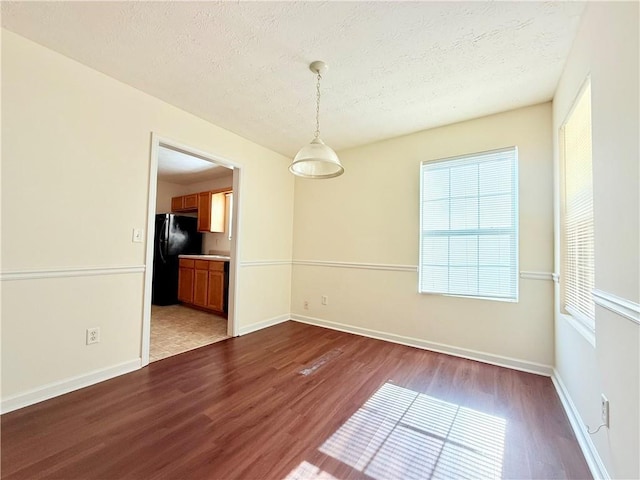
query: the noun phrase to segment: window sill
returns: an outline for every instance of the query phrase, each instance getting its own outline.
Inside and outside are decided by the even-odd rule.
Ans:
[[[558,317],[563,319],[570,325],[595,348],[596,346],[595,330],[588,327],[582,322],[570,315],[558,313]]]
[[[417,292],[422,295],[434,295],[446,297],[457,298],[471,299],[476,300],[481,300],[494,301],[506,303],[518,303],[519,299],[492,297],[479,296],[465,295],[444,293],[423,291]]]

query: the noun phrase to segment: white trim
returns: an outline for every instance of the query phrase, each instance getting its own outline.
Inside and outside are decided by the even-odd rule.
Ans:
[[[26,280],[52,278],[77,277],[95,276],[121,274],[141,273],[145,272],[145,265],[133,265],[129,266],[73,267],[61,267],[53,269],[35,270],[28,270],[5,272],[0,273],[0,280],[5,281]]]
[[[592,293],[594,301],[596,304],[630,320],[636,324],[640,324],[640,304],[631,301],[626,299],[598,289],[594,289]]]
[[[595,348],[596,344],[595,330],[577,318],[571,315],[560,312],[558,316],[563,319],[581,335]]]
[[[328,261],[302,260],[292,260],[293,265],[316,266],[328,267],[361,269],[374,270],[397,271],[410,272],[418,272],[418,266],[414,265],[385,264],[371,263],[344,262]]]
[[[554,369],[551,379],[569,420],[571,426],[590,470],[594,479],[602,479],[607,480],[611,478],[608,473],[604,464],[597,450],[575,405],[558,372]]]
[[[254,261],[244,261],[240,262],[240,267],[266,266],[285,265],[289,265],[293,264],[291,260],[258,260]]]
[[[147,212],[147,223],[145,253],[145,260],[146,270],[143,287],[143,316],[141,342],[141,365],[145,366],[149,364],[150,358],[151,310],[153,273],[153,264],[155,233],[155,219],[157,199],[158,150],[160,141],[156,134],[152,132],[151,136],[148,197]]]
[[[45,385],[13,396],[2,399],[0,410],[2,414],[6,413],[83,388],[137,370],[141,368],[141,359],[137,358],[132,360],[77,376],[51,383]]]
[[[266,328],[288,321],[292,318],[289,314],[284,314],[279,316],[259,322],[248,325],[240,328],[239,331],[239,335],[244,335]]]
[[[529,271],[520,271],[520,278],[524,279],[541,280],[546,280],[553,281],[553,273],[549,272]]]
[[[239,165],[230,163],[233,165],[233,183],[232,219],[231,231],[233,232],[230,241],[230,253],[231,259],[229,267],[228,310],[227,334],[231,337],[237,336],[239,329],[238,320],[236,314],[238,310],[239,286],[240,269],[238,260],[240,257],[240,243],[238,239],[241,238],[242,230],[242,221],[243,217],[241,214],[243,202],[242,187],[243,170]]]
[[[454,346],[383,332],[329,321],[313,317],[292,314],[290,319],[300,322],[381,340],[445,354],[526,372],[547,376],[551,376],[553,370],[552,366],[527,361]]]
[[[560,282],[560,274],[556,273],[552,273],[552,278],[555,284]]]
[[[240,189],[242,172],[241,165],[218,155],[205,152],[151,132],[150,158],[147,213],[147,237],[145,262],[146,266],[146,272],[144,283],[143,317],[141,347],[142,367],[149,364],[152,283],[153,270],[154,236],[156,208],[158,155],[159,146],[164,146],[201,159],[222,165],[233,169],[233,191],[234,195],[232,219],[232,227],[233,235],[230,244],[229,286],[227,334],[232,337],[238,335],[238,331],[236,315],[237,308],[238,274],[238,262],[234,259],[238,258],[239,252],[238,240],[241,230],[241,193]]]

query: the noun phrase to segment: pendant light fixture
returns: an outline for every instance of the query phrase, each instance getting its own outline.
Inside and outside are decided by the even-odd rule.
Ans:
[[[314,179],[323,179],[336,177],[342,174],[344,170],[335,151],[325,144],[320,138],[319,115],[321,93],[320,92],[320,82],[322,78],[322,74],[326,72],[328,67],[323,61],[314,61],[309,67],[311,71],[317,75],[317,79],[316,88],[317,92],[316,99],[316,126],[315,137],[310,143],[299,150],[289,168],[290,172],[300,177]]]

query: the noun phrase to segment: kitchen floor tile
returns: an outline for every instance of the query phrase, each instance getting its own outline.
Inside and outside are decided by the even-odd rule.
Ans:
[[[228,338],[227,331],[227,319],[213,314],[178,305],[160,306],[153,305],[151,315],[150,363],[155,361],[206,345]]]

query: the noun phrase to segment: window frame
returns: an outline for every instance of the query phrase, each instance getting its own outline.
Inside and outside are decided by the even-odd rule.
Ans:
[[[225,193],[225,203],[226,217],[227,237],[230,242],[232,240],[233,230],[233,191]]]
[[[507,147],[430,160],[420,161],[419,188],[419,233],[418,293],[428,295],[435,295],[512,303],[519,303],[519,245],[520,241],[519,222],[519,152],[517,146],[513,145]],[[507,297],[484,295],[471,295],[459,293],[427,291],[422,290],[424,271],[423,259],[424,217],[424,186],[423,167],[429,164],[450,162],[489,155],[513,150],[513,194],[512,203],[514,210],[514,226],[508,230],[513,230],[515,234],[514,250],[511,255],[515,257],[512,262],[515,291],[514,297]],[[451,234],[446,236],[450,238]]]
[[[593,261],[594,276],[593,285],[595,289],[595,220],[593,200],[593,190],[594,186],[593,177],[593,120],[591,86],[591,79],[588,75],[577,92],[565,117],[558,129],[559,173],[559,253],[558,307],[559,314],[569,320],[592,344],[595,340],[595,303],[591,292],[589,292],[594,306],[594,318],[589,318],[573,308],[568,308],[565,302],[567,285],[566,261],[568,246],[566,231],[566,213],[567,208],[566,194],[566,147],[565,130],[584,95],[589,89],[590,116],[589,120],[591,129],[591,160],[592,164],[591,181],[592,204],[591,209],[591,219],[594,241]]]

